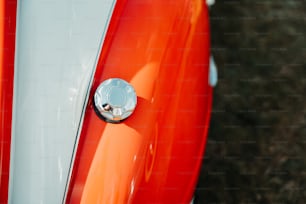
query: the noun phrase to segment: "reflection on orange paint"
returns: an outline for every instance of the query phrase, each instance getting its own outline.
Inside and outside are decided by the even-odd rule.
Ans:
[[[15,32],[16,10],[16,0],[1,0],[0,3],[0,126],[0,192],[0,203],[6,203],[8,199],[8,188],[9,172],[10,150],[11,129],[12,113],[13,87],[14,63]]]
[[[134,85],[138,98],[138,103],[135,111],[132,116],[120,124],[110,124],[100,120],[94,113],[91,99],[87,107],[74,165],[66,203],[155,203],[187,203],[191,200],[196,183],[205,145],[210,115],[212,90],[208,83],[209,47],[209,37],[207,8],[202,0],[153,0],[144,0],[140,1],[126,0],[117,2],[106,37],[95,76],[90,98],[99,84],[109,78],[121,78]]]

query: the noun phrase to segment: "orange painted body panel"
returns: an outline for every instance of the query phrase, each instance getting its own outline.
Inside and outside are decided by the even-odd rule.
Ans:
[[[67,197],[66,203],[188,203],[192,198],[197,179],[205,145],[210,116],[212,88],[208,84],[209,56],[209,38],[208,11],[205,2],[201,0],[154,0],[130,1],[117,1],[106,37],[95,75],[79,141]],[[119,124],[112,124],[102,121],[93,110],[93,94],[99,84],[109,78],[121,78],[132,84],[136,91],[138,103],[135,111],[130,118]]]
[[[0,203],[6,203],[8,199],[8,185],[9,177],[10,155],[11,126],[12,118],[13,85],[14,71],[14,58],[15,42],[16,0],[1,0],[0,3],[0,125],[1,123],[0,132]]]

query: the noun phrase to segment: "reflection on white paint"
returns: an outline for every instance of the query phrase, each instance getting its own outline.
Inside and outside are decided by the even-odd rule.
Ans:
[[[31,0],[23,1],[18,1],[17,32],[15,66],[12,148],[9,203],[50,204],[62,203],[69,172],[70,163],[72,159],[74,145],[77,138],[79,126],[82,120],[82,113],[100,49],[115,0],[93,0],[89,1],[83,0],[74,1],[52,0]]]
[[[59,177],[59,181],[62,182],[63,180],[63,167],[62,166],[61,157],[58,157],[58,163]]]

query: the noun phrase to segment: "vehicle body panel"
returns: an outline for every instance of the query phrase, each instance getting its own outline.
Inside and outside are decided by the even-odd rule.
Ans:
[[[1,125],[0,146],[0,203],[7,203],[9,190],[9,203],[107,203],[189,203],[192,199],[207,139],[212,99],[212,88],[209,84],[210,40],[209,35],[208,10],[204,0],[102,0],[87,1],[35,0],[21,1],[9,0],[0,3],[0,14],[3,18],[0,24],[0,48],[10,50],[0,54],[1,65],[0,70]],[[93,96],[97,87],[108,78],[120,78],[130,83],[135,89],[137,96],[137,107],[130,117],[118,124],[107,123],[98,117],[93,106]],[[16,48],[15,52],[15,27],[17,23]]]
[[[1,0],[0,3],[0,203],[6,203],[8,199],[9,168],[10,164],[10,153],[11,133],[12,111],[13,88],[14,68],[15,35],[16,9],[17,4],[16,0],[11,0],[7,1]]]
[[[53,0],[49,1],[29,0],[27,1],[18,1],[16,49],[14,96],[12,146],[11,153],[10,195],[8,200],[12,203],[48,203],[53,204],[62,202],[68,177],[75,144],[78,136],[78,130],[82,120],[82,114],[90,87],[100,49],[112,10],[115,1],[104,0],[84,1],[71,1]]]
[[[211,97],[212,89],[208,84],[209,56],[209,37],[207,7],[201,0],[185,1],[153,1],[135,1],[117,2],[97,68],[80,138],[77,154],[67,199],[67,203],[187,203],[191,200],[196,182],[206,140],[211,104]],[[92,101],[94,91],[100,83],[109,78],[121,78],[132,84],[136,91],[138,98],[138,105],[132,116],[120,124],[111,124],[103,122],[94,111]]]

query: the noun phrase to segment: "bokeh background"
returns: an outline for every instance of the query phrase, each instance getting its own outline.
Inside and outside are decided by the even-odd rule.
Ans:
[[[218,68],[219,78],[218,84],[214,91],[214,99],[211,124],[207,146],[200,177],[196,192],[199,203],[231,203],[235,204],[244,203],[278,203],[306,203],[306,60],[306,0],[216,0],[216,4],[210,10],[212,50]]]

